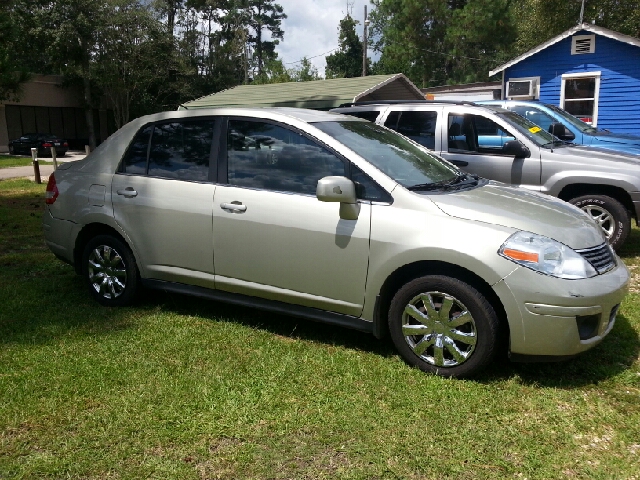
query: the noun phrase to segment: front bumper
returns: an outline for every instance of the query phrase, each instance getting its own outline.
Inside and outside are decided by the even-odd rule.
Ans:
[[[589,349],[600,343],[613,327],[618,309],[628,289],[629,272],[621,260],[617,258],[617,267],[606,273],[592,278],[579,280],[565,280],[541,274],[524,267],[519,268],[493,287],[503,302],[509,322],[510,332],[510,352],[516,358],[523,356],[552,357],[565,357],[572,356]]]
[[[640,192],[630,192],[630,195],[633,203],[636,222],[636,223],[640,225]]]

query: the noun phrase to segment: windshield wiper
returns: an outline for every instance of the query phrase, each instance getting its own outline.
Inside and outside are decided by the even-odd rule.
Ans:
[[[456,175],[453,179],[429,183],[419,184],[408,187],[409,190],[414,191],[429,191],[442,189],[445,190],[471,185],[475,186],[478,182],[478,178],[477,175],[461,174]]]

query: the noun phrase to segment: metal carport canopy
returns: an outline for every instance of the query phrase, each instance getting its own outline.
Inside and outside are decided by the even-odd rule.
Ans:
[[[243,85],[199,98],[181,105],[178,110],[229,106],[278,107],[294,107],[324,110],[337,107],[341,104],[360,101],[395,100],[417,100],[424,99],[422,92],[403,74],[375,75],[363,77],[333,79],[303,82],[294,82],[258,85]]]

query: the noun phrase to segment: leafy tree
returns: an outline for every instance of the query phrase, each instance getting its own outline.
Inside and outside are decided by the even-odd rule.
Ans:
[[[254,78],[252,84],[261,84],[282,83],[294,81],[292,74],[284,65],[281,60],[275,59],[277,60],[269,60],[265,65],[262,73]]]
[[[321,79],[319,75],[316,67],[314,67],[310,60],[305,57],[300,61],[300,66],[289,71],[293,81],[298,82],[312,81]]]
[[[20,93],[20,84],[29,79],[29,73],[27,68],[20,55],[18,46],[21,42],[16,16],[10,6],[8,1],[4,0],[0,3],[0,101],[18,98]]]
[[[559,2],[552,0],[514,0],[512,11],[518,34],[515,46],[518,54],[526,51],[578,24],[583,0],[571,0],[564,2]],[[637,0],[586,0],[583,19],[583,23],[592,23],[625,34],[636,37],[640,37],[640,11]]]
[[[468,82],[486,80],[488,71],[497,58],[505,58],[509,55],[516,33],[510,11],[512,0],[371,0],[377,8],[371,13],[373,45],[381,54],[378,64],[374,66],[375,73],[392,73],[403,72],[420,86],[431,86],[457,82]]]
[[[343,77],[347,78],[360,76],[362,72],[363,46],[356,32],[356,25],[360,23],[348,14],[340,21],[339,30],[339,49],[334,53],[326,57],[325,78],[338,78]]]
[[[275,48],[283,38],[284,32],[281,27],[281,22],[288,17],[284,12],[281,5],[274,3],[274,0],[243,0],[242,6],[246,9],[248,16],[248,21],[247,25],[253,33],[249,35],[248,40],[249,44],[253,45],[255,66],[257,71],[257,75],[261,75],[266,62],[277,58]],[[270,34],[271,40],[265,40],[263,34],[265,28]]]
[[[107,97],[109,105],[113,109],[116,126],[120,127],[129,121],[132,115],[136,116],[156,110],[175,96],[176,80],[175,72],[180,70],[177,57],[172,54],[173,48],[171,37],[167,32],[166,28],[140,0],[109,0],[112,10],[99,32],[97,52],[92,60],[91,77],[99,91]]]

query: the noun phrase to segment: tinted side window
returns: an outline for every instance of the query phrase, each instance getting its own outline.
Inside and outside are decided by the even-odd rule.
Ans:
[[[208,180],[209,166],[214,126],[214,120],[178,122],[156,125],[152,136],[148,174],[152,176],[156,176],[181,180],[204,181]]]
[[[137,133],[125,154],[119,170],[121,173],[136,174],[146,174],[147,162],[147,155],[149,146],[149,142],[153,126],[151,125],[145,127]]]
[[[400,112],[398,111],[393,111],[388,114],[387,118],[384,123],[384,127],[385,126],[393,130],[397,130],[398,126],[398,121],[400,117]]]
[[[267,122],[239,120],[229,120],[227,139],[228,184],[238,186],[315,195],[318,179],[327,176],[345,176],[345,164],[330,152],[297,132]]]
[[[437,112],[417,111],[405,111],[402,112],[397,125],[397,131],[402,134],[420,144],[432,150],[435,148],[435,130],[437,118]]]
[[[351,112],[343,112],[346,114],[367,120],[373,122],[375,122],[380,112],[378,111],[355,111]]]

